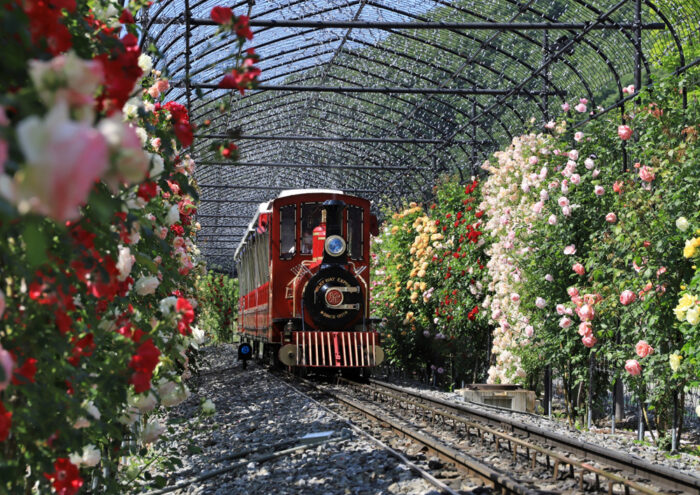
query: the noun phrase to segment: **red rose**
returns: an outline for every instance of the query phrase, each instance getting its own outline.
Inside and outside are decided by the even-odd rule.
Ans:
[[[227,24],[231,21],[233,17],[233,13],[231,8],[225,7],[217,6],[212,8],[210,15],[213,21],[218,24]]]
[[[11,424],[12,412],[7,412],[4,406],[0,401],[0,442],[5,441],[9,435]]]
[[[51,481],[54,488],[59,495],[72,495],[78,492],[84,482],[80,476],[78,467],[71,463],[68,458],[58,458],[54,464],[55,469],[53,473],[44,473],[44,476]]]

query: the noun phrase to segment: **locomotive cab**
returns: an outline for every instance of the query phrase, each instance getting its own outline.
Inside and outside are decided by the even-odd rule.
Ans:
[[[369,236],[377,222],[370,213],[370,201],[330,190],[299,190],[282,192],[278,198],[262,206],[251,224],[252,229],[236,251],[240,274],[257,274],[254,283],[242,284],[239,318],[239,327],[244,339],[252,341],[254,347],[262,349],[259,354],[273,353],[284,364],[295,367],[367,368],[378,365],[383,359],[379,336],[372,327],[369,317]],[[268,242],[266,250],[259,247],[259,242]],[[265,234],[257,233],[264,223]],[[253,249],[258,256],[245,255]]]

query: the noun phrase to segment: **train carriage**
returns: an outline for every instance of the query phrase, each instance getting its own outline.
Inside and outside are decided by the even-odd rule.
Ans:
[[[379,334],[374,330],[373,321],[369,316],[370,258],[370,235],[377,235],[377,218],[371,214],[369,200],[344,194],[341,190],[284,190],[275,200],[261,204],[235,254],[240,285],[239,316],[238,326],[242,341],[251,344],[256,357],[298,368],[313,367],[330,369],[367,370],[381,363],[384,357]]]

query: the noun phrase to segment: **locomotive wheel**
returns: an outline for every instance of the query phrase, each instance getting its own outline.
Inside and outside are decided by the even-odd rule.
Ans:
[[[341,329],[346,327],[358,318],[363,310],[363,297],[360,285],[354,276],[339,266],[332,266],[321,270],[310,279],[304,289],[303,298],[304,307],[313,321],[319,328],[330,329]]]

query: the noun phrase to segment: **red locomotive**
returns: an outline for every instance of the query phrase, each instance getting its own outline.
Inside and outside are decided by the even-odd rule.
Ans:
[[[235,254],[240,288],[238,329],[241,339],[258,359],[267,359],[296,368],[317,367],[333,370],[345,370],[365,373],[382,362],[384,357],[378,333],[374,331],[369,314],[369,279],[370,235],[377,234],[377,218],[371,214],[368,200],[345,194],[341,191],[308,189],[283,191],[275,200],[261,204]]]

